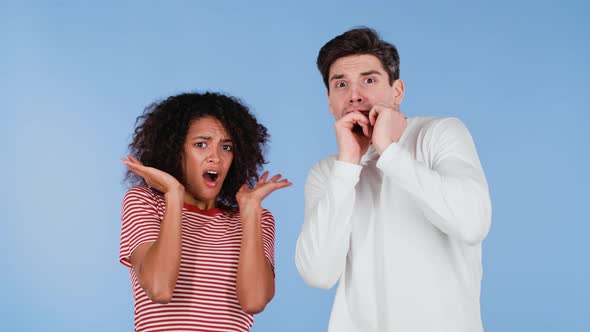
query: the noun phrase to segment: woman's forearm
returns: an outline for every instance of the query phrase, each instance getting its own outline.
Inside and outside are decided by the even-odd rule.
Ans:
[[[262,210],[260,206],[249,208],[241,209],[242,237],[240,253],[237,276],[237,293],[239,302],[243,310],[252,314],[261,312],[274,295],[274,275],[270,263],[264,253],[264,249],[261,222],[261,216]]]

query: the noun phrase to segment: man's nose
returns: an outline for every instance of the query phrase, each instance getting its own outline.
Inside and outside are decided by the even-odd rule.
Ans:
[[[359,89],[354,87],[350,89],[351,93],[349,101],[349,104],[359,103],[359,104],[364,102],[364,98]]]

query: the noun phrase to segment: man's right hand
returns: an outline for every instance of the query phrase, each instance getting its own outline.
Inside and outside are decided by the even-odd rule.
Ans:
[[[339,151],[337,160],[357,164],[359,164],[362,157],[366,152],[371,142],[372,128],[370,125],[368,117],[360,112],[356,111],[347,114],[338,120],[334,124]],[[362,132],[353,131],[354,125],[358,125],[362,128]]]

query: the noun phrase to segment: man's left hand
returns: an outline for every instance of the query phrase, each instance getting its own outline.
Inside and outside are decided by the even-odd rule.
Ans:
[[[374,105],[369,114],[369,120],[372,127],[373,125],[372,142],[380,156],[391,143],[395,143],[399,141],[408,124],[407,118],[404,115],[399,109],[399,105],[395,104],[393,106],[380,103],[375,105]]]

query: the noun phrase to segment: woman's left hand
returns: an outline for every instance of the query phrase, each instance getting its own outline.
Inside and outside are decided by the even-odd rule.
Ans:
[[[267,181],[270,172],[265,171],[256,184],[251,190],[248,185],[244,184],[239,190],[236,195],[236,199],[241,210],[251,207],[260,207],[262,200],[275,190],[287,187],[293,184],[286,179],[282,179],[280,174],[275,175]]]

